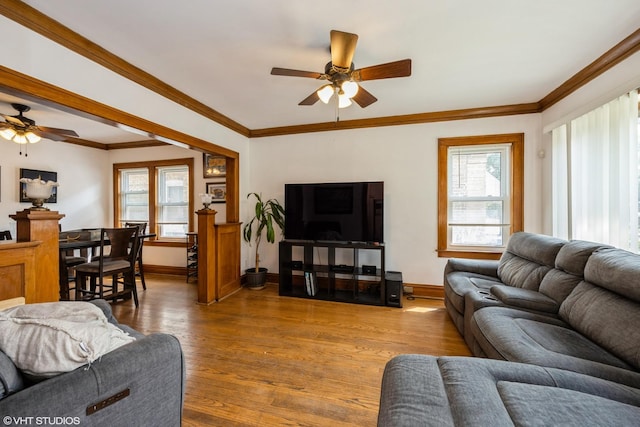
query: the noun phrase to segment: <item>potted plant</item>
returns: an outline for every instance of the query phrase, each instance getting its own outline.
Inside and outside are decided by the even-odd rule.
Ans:
[[[284,209],[276,199],[263,200],[260,194],[254,193],[249,193],[247,198],[254,196],[256,200],[254,217],[243,227],[243,239],[251,245],[252,241],[255,242],[255,267],[245,270],[247,281],[247,287],[254,289],[263,289],[266,282],[267,268],[260,267],[259,247],[265,231],[267,242],[271,243],[275,243],[275,234],[274,223],[283,231],[284,225]]]

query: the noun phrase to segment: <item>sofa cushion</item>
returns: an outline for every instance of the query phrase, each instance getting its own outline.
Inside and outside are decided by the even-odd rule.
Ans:
[[[635,254],[621,249],[607,248],[595,251],[586,264],[584,274],[585,280],[640,303],[640,255]]]
[[[570,274],[582,277],[584,276],[584,272],[587,262],[594,251],[604,248],[609,248],[611,247],[598,243],[579,240],[573,240],[564,245],[558,252],[555,263],[555,267]]]
[[[563,303],[559,312],[560,317],[580,333],[637,369],[640,368],[640,321],[640,304],[631,300],[587,282],[582,281]]]
[[[0,351],[0,399],[1,399],[12,393],[19,391],[24,388],[24,382],[22,376],[15,365],[7,355]]]
[[[512,234],[506,249],[501,258],[498,269],[498,276],[503,283],[508,285],[537,291],[543,278],[549,270],[555,266],[555,260],[559,251],[567,242],[561,239],[548,236],[523,232]]]
[[[383,375],[378,420],[378,426],[465,426],[469,425],[488,426],[539,425],[581,426],[588,425],[635,425],[640,416],[640,390],[600,379],[562,370],[494,360],[462,357],[436,357],[423,355],[400,355],[388,362]]]
[[[42,378],[54,376],[93,362],[104,354],[135,340],[119,328],[108,322],[102,310],[93,304],[84,302],[57,302],[55,303],[29,304],[0,312],[0,348],[14,362],[18,369],[29,375]]]
[[[475,312],[471,321],[471,329],[477,343],[488,357],[563,369],[594,376],[640,388],[640,373],[633,371],[633,366],[617,355],[607,350],[572,328],[569,324],[556,317],[504,307],[488,307]],[[637,340],[632,342],[637,344]]]
[[[550,313],[557,313],[559,308],[559,304],[551,298],[539,292],[530,290],[502,285],[497,285],[492,287],[491,288],[491,293],[505,304],[514,307]]]

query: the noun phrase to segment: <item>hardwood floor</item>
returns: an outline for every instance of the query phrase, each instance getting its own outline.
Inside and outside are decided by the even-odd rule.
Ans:
[[[470,355],[469,351],[447,315],[442,301],[424,299],[404,300],[404,308],[379,307],[280,297],[274,284],[261,291],[243,289],[219,303],[207,306],[197,304],[196,284],[186,284],[184,278],[175,276],[146,275],[147,291],[140,290],[140,307],[136,311],[132,301],[113,304],[114,314],[121,323],[127,324],[144,333],[163,332],[179,337],[185,355],[187,374],[183,426],[372,426],[376,424],[382,374],[386,361],[401,353],[422,353],[436,355]]]

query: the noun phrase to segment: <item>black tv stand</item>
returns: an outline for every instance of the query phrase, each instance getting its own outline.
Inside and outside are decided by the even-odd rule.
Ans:
[[[374,305],[385,305],[385,248],[383,244],[337,242],[333,241],[298,241],[284,240],[279,243],[279,295]],[[368,267],[363,271],[363,265]]]

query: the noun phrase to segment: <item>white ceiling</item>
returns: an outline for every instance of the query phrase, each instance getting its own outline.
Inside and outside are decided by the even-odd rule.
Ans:
[[[365,109],[355,105],[340,111],[340,119],[344,120],[536,102],[637,29],[640,22],[640,2],[636,0],[393,0],[347,0],[340,2],[318,2],[287,0],[184,0],[116,0],[88,2],[84,0],[24,0],[30,5],[111,52],[250,129],[327,122],[335,119],[335,106],[319,103],[305,107],[296,105],[320,86],[321,82],[312,79],[269,75],[271,67],[279,67],[322,72],[329,59],[329,30],[336,29],[359,34],[354,62],[357,68],[408,58],[413,59],[412,77],[365,82],[361,84],[379,100]],[[44,126],[76,129],[82,138],[92,139],[77,124],[50,116],[38,117],[36,107],[29,117]],[[1,112],[7,114],[6,107],[0,103]],[[97,130],[95,140],[103,142]]]

